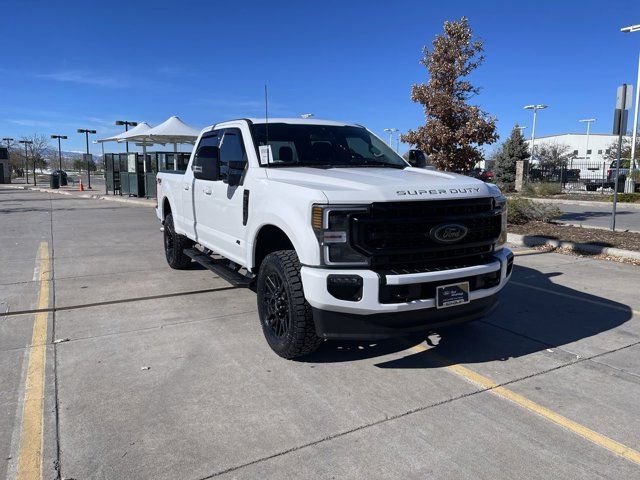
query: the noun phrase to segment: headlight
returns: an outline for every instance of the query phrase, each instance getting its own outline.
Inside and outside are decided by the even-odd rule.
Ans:
[[[321,250],[321,257],[323,264],[328,265],[360,266],[369,264],[367,258],[350,247],[350,218],[354,213],[367,212],[367,208],[355,206],[324,206],[314,205],[312,211],[312,225],[318,239]]]
[[[491,184],[486,184],[489,192],[493,198],[495,207],[501,209],[501,229],[500,234],[495,244],[495,251],[502,249],[506,243],[507,237],[507,200],[497,185]]]

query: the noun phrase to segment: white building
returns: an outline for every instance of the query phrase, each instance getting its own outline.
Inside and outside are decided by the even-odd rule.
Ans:
[[[535,146],[536,150],[542,145],[551,145],[555,144],[562,145],[567,145],[569,148],[568,153],[573,153],[575,157],[572,162],[581,163],[590,162],[601,163],[607,161],[605,156],[610,153],[611,145],[618,141],[618,135],[592,133],[589,135],[587,148],[587,137],[586,133],[568,133],[564,134],[535,137]],[[526,142],[531,149],[531,138]]]

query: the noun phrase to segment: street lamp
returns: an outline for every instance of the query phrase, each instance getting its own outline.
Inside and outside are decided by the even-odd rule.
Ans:
[[[389,133],[389,139],[388,144],[391,148],[392,136],[394,133],[400,131],[396,128],[385,128],[384,131]]]
[[[533,110],[533,121],[531,141],[531,158],[532,162],[534,161],[535,145],[535,132],[537,112],[538,110],[542,110],[548,108],[548,106],[544,104],[539,104],[535,105],[528,105],[524,107],[524,109]]]
[[[301,114],[301,118],[306,119],[313,117],[315,115],[312,113],[303,113],[305,114]]]
[[[67,139],[68,137],[64,135],[51,134],[51,138],[53,139],[57,139],[58,140],[59,160],[59,170],[63,171],[62,170],[62,166],[61,147],[61,139]]]
[[[27,185],[29,183],[28,172],[28,156],[27,145],[31,145],[33,142],[29,140],[21,140],[18,142],[24,144],[25,148],[25,169],[26,181]],[[34,185],[38,184],[37,183],[35,172],[35,163],[34,165]]]
[[[640,97],[640,54],[639,54],[637,79],[636,86],[635,108],[634,115],[633,130],[632,134],[631,155],[632,168],[636,168],[635,157],[636,143],[638,124],[639,115]],[[640,31],[640,24],[630,26],[621,28],[621,32],[627,33],[631,33]]]
[[[125,127],[125,132],[127,132],[129,126],[137,126],[139,122],[132,121],[128,121],[116,120],[115,123],[116,126],[120,126],[124,125]],[[129,151],[128,142],[125,142],[126,148],[126,152],[129,153]]]
[[[96,130],[84,129],[77,129],[78,134],[79,133],[83,133],[85,134],[86,142],[87,164],[88,186],[86,188],[91,189],[90,169],[89,144],[89,140],[88,138],[89,134],[96,134],[97,132]]]
[[[586,123],[587,125],[586,139],[585,162],[587,159],[589,142],[590,128],[591,123],[595,122],[597,118],[591,118],[587,119],[580,119],[579,122],[582,123]]]

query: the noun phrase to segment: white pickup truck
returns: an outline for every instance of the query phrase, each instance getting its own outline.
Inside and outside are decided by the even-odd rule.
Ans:
[[[325,339],[377,339],[420,332],[477,319],[491,312],[497,304],[497,295],[511,276],[513,253],[504,246],[506,235],[506,201],[497,187],[466,176],[412,167],[375,135],[360,125],[311,119],[244,119],[222,122],[204,129],[196,142],[186,172],[164,172],[157,175],[157,215],[163,226],[166,259],[172,268],[186,268],[194,259],[236,285],[256,287],[260,322],[268,344],[280,357],[293,358],[313,352]]]

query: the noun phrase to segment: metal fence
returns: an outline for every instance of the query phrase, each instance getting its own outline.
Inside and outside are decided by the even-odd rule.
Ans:
[[[531,188],[543,188],[570,193],[592,193],[611,194],[614,188],[615,178],[615,162],[605,161],[571,161],[564,165],[530,164],[526,177],[526,184]],[[629,171],[628,165],[626,169],[621,167],[618,183],[618,191],[623,191],[626,177]]]

